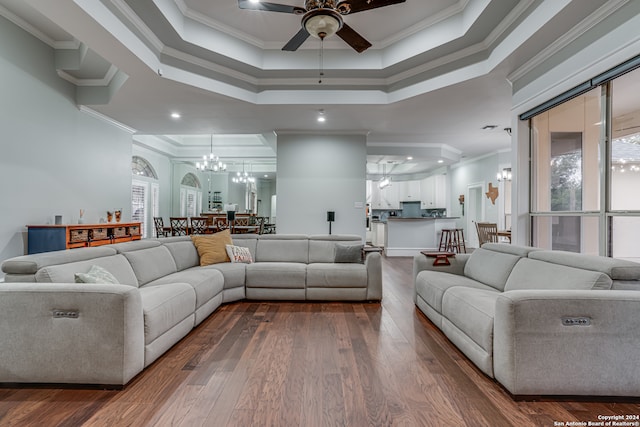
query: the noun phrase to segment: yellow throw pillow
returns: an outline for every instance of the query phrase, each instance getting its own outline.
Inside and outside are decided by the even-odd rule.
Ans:
[[[226,247],[228,244],[232,245],[233,243],[229,229],[209,235],[192,235],[191,238],[197,249],[200,259],[200,265],[203,266],[231,261],[227,254]]]

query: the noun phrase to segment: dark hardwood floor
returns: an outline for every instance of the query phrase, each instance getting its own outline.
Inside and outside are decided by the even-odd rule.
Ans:
[[[223,306],[121,391],[85,390],[57,388],[0,389],[0,426],[382,426],[552,426],[570,422],[598,422],[599,416],[640,414],[639,401],[616,401],[576,399],[541,399],[534,401],[515,401],[496,383],[477,370],[413,305],[411,258],[383,259],[384,298],[382,303],[283,303],[240,302]]]

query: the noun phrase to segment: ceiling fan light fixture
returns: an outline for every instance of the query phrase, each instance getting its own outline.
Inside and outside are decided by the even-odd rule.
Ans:
[[[333,10],[327,9],[316,9],[307,13],[303,20],[303,26],[310,35],[318,39],[324,39],[333,35],[341,29],[343,25],[343,21],[340,15]]]

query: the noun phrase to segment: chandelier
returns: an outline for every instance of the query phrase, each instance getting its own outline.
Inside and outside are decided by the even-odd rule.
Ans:
[[[210,152],[208,155],[203,155],[203,162],[196,162],[196,168],[201,171],[216,172],[221,172],[226,171],[227,165],[220,161],[219,157],[213,153],[213,134],[211,135]]]
[[[243,168],[242,172],[238,171],[235,177],[232,178],[232,182],[237,183],[246,184],[255,182],[255,178],[252,176],[251,172],[247,173],[245,170],[245,165],[243,161]]]

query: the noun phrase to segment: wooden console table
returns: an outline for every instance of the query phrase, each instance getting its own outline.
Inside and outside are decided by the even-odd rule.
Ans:
[[[104,245],[141,239],[141,222],[132,222],[130,223],[115,223],[60,225],[27,225],[28,233],[28,254],[47,252],[51,251]]]

